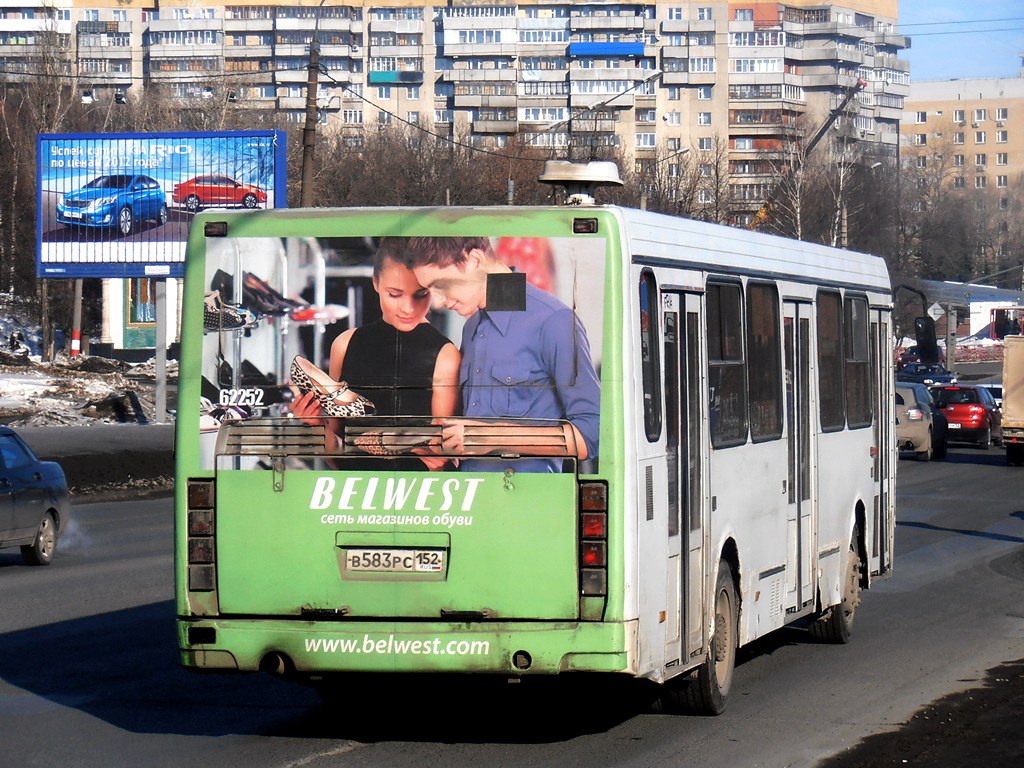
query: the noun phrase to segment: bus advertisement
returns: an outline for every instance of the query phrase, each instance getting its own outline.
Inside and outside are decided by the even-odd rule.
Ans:
[[[187,252],[176,446],[176,603],[181,661],[188,669],[266,671],[328,690],[350,675],[413,673],[495,676],[524,680],[587,672],[646,679],[663,685],[667,697],[703,712],[725,709],[737,648],[796,620],[827,641],[848,642],[861,590],[892,571],[894,469],[891,294],[884,262],[874,257],[625,208],[595,206],[210,211],[196,217]]]

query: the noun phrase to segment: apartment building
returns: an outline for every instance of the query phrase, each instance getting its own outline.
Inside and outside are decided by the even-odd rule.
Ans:
[[[647,2],[569,2],[565,0],[452,0],[437,4],[399,0],[256,0],[202,4],[195,0],[0,0],[0,78],[28,78],[53,65],[43,49],[69,52],[60,72],[87,98],[101,101],[140,98],[147,89],[161,85],[178,97],[226,100],[241,109],[275,109],[297,123],[304,120],[310,41],[319,38],[319,108],[324,130],[341,131],[349,145],[358,146],[367,127],[397,121],[419,125],[442,137],[456,135],[478,147],[502,148],[514,134],[537,147],[616,146],[642,168],[666,164],[669,174],[678,172],[681,153],[690,149],[703,171],[712,162],[728,162],[730,204],[741,224],[756,211],[771,185],[773,164],[800,130],[813,130],[861,80],[866,82],[835,126],[837,134],[877,157],[896,155],[904,100],[910,86],[908,64],[897,56],[909,41],[897,32],[897,0],[846,0],[842,3],[750,0],[651,0]]]
[[[1024,175],[1024,55],[1021,55],[1021,72],[1017,77],[914,82],[910,88],[901,125],[902,151],[908,162],[923,171],[940,166],[944,182],[956,189],[986,191],[994,190],[1001,208],[1008,206],[1009,190],[1020,184]]]

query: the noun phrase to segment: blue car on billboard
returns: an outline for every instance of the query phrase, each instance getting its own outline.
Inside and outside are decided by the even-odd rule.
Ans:
[[[111,174],[97,177],[81,187],[63,195],[57,205],[57,222],[67,226],[75,226],[116,229],[123,235],[130,235],[143,221],[152,220],[159,226],[167,222],[168,212],[165,194],[159,183],[151,177],[143,175],[121,174]]]

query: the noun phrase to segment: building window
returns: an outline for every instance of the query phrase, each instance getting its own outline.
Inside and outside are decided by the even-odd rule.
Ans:
[[[637,133],[635,136],[635,146],[638,148],[652,148],[656,146],[656,133]]]
[[[703,189],[699,189],[697,195],[698,202],[702,204],[711,204],[715,202],[714,190]]]
[[[961,189],[965,187],[965,177],[961,176],[953,178],[953,187],[956,188]]]
[[[918,111],[915,113],[916,117],[915,122],[918,124],[923,124],[927,122],[927,111]]]
[[[1008,119],[1008,109],[1004,107],[1005,108],[996,108],[996,121],[1004,121]]]
[[[670,101],[676,101],[680,100],[681,96],[682,88],[678,86],[669,86],[667,89],[667,99]]]
[[[668,20],[685,20],[685,8],[681,6],[676,7],[672,7],[668,8]]]
[[[964,132],[955,132],[953,135],[953,145],[963,145],[965,142],[965,136]]]
[[[383,87],[378,87],[377,94],[378,99],[391,99],[391,86],[381,86]]]
[[[1008,137],[1008,131],[1004,130],[997,130],[996,135],[996,143],[1007,143]]]
[[[999,210],[1008,210],[1008,198],[999,198]]]
[[[713,57],[701,57],[697,58],[692,58],[688,60],[689,64],[689,71],[692,73],[712,73],[716,72],[716,59]]]
[[[740,21],[753,21],[753,9],[736,9],[735,14],[735,20]]]
[[[681,149],[681,138],[669,138],[667,141],[667,147],[669,151],[677,151]]]
[[[753,150],[753,138],[749,137],[742,137],[734,139],[734,148],[737,150]]]
[[[923,133],[919,133],[913,135],[913,144],[916,146],[925,146],[927,143],[927,134]]]
[[[698,112],[698,125],[703,126],[708,126],[712,125],[712,114],[709,112]]]
[[[961,154],[955,154],[954,157],[954,167],[963,167],[965,164],[965,156]]]
[[[709,137],[699,137],[698,140],[698,150],[705,151],[710,151],[712,148],[712,139]]]
[[[998,175],[997,178],[997,188],[1008,188],[1008,176],[1004,175]]]
[[[973,122],[984,122],[987,118],[987,110],[983,108],[979,108],[974,110],[973,115]]]
[[[681,124],[681,113],[673,111],[665,114],[665,120],[669,126],[670,125],[677,126]]]
[[[1006,166],[1008,163],[1008,153],[1003,152],[1001,153],[997,153],[996,158],[996,164],[1002,166]]]
[[[697,19],[701,21],[709,21],[713,19],[712,8],[710,7],[698,7],[697,12]]]
[[[927,168],[927,157],[922,155],[916,158],[916,163],[917,167],[922,169]]]
[[[975,185],[976,189],[982,189],[986,188],[987,184],[987,177],[983,176],[976,176],[975,179]]]
[[[986,131],[976,131],[975,134],[974,140],[976,144],[986,144]]]
[[[963,124],[965,121],[965,111],[961,109],[953,110],[953,122]]]
[[[976,154],[975,164],[978,166],[983,166],[987,165],[987,154],[981,153]]]
[[[712,86],[701,86],[697,88],[697,96],[698,100],[710,100],[712,97]]]

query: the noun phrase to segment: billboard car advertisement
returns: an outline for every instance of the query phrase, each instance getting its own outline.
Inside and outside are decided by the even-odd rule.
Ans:
[[[196,212],[214,206],[247,209],[286,207],[285,136],[281,131],[247,132],[111,134],[41,134],[37,141],[38,180],[37,221],[37,277],[76,278],[183,277],[184,253],[190,223]]]

